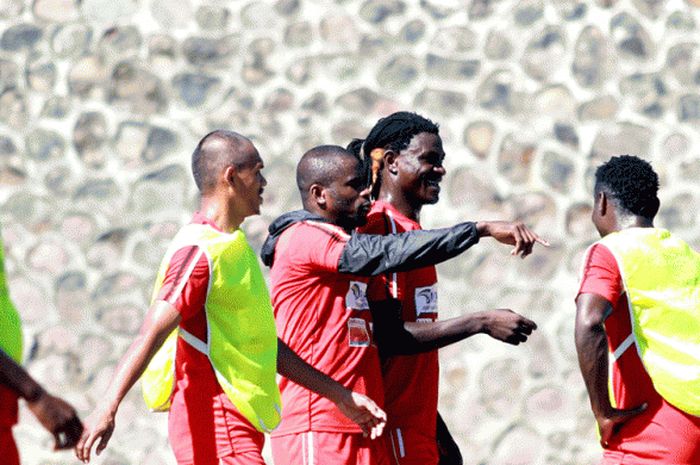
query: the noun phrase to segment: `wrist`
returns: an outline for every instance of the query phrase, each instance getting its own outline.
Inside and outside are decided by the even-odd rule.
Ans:
[[[489,223],[484,221],[478,221],[480,222],[476,222],[476,227],[477,233],[479,237],[483,237],[490,236]]]
[[[476,323],[476,332],[486,334],[490,334],[490,320],[488,312],[481,311],[479,312],[475,312],[474,315]]]
[[[331,389],[328,394],[328,399],[336,404],[340,404],[346,402],[348,398],[351,394],[351,391],[347,389],[339,383]]]
[[[26,402],[33,403],[37,402],[46,396],[47,392],[37,383],[33,383],[22,395]]]

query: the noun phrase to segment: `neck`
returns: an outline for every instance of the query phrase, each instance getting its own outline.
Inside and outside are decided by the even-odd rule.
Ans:
[[[211,221],[220,229],[225,232],[230,233],[238,229],[245,218],[245,216],[235,213],[228,207],[229,203],[222,200],[213,195],[211,196],[203,196],[200,205],[200,211],[205,217]]]
[[[356,226],[347,224],[342,219],[331,213],[327,210],[316,207],[318,206],[303,204],[304,210],[305,210],[315,215],[322,217],[330,223],[341,227],[349,233],[356,227]]]
[[[654,228],[653,219],[650,219],[638,216],[632,215],[627,215],[625,216],[618,216],[616,219],[615,224],[613,228],[610,232],[617,232],[625,229],[634,228]]]
[[[382,186],[379,194],[378,199],[391,205],[397,210],[405,216],[419,223],[422,205],[414,205],[400,189],[396,188],[391,188],[394,186]]]

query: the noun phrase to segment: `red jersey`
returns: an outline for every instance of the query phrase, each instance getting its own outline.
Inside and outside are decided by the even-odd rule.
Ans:
[[[392,356],[382,364],[382,368],[385,391],[385,408],[390,428],[422,428],[426,434],[434,438],[437,417],[439,373],[438,350],[416,355]],[[389,273],[371,279],[368,296],[371,301],[378,301],[393,298],[400,300],[402,305],[402,320],[409,322],[431,322],[436,320],[438,315],[437,300],[437,274],[434,265],[406,272]],[[359,231],[364,233],[381,234],[393,234],[422,229],[419,223],[402,214],[389,203],[376,201],[369,212],[367,224]]]
[[[262,434],[258,433],[237,410],[220,387],[208,357],[178,337],[175,362],[176,368],[175,384],[169,416],[169,435],[171,446],[179,463],[210,463],[214,457],[222,458],[235,453],[244,453],[253,450],[249,436],[254,432],[257,440],[262,441]],[[173,305],[183,318],[178,326],[206,343],[208,334],[205,306],[209,282],[209,266],[206,255],[195,245],[179,249],[172,257],[157,298]],[[217,229],[216,225],[199,213],[195,213],[191,223],[209,225]]]
[[[668,404],[656,391],[634,346],[621,353],[611,365],[611,382],[618,408],[625,409],[635,408],[646,402],[648,406],[647,410],[626,422],[610,441],[610,447],[605,452],[606,458],[629,458],[633,464],[652,464],[697,465],[700,461],[700,418],[685,413]],[[608,248],[601,244],[596,244],[585,259],[579,294],[587,293],[596,294],[610,302],[613,310],[604,323],[609,349],[612,354],[632,332],[627,299],[616,260]],[[619,463],[629,463],[625,460]]]
[[[345,245],[350,237],[342,228],[328,223],[307,220],[295,223],[281,233],[274,249],[274,261],[270,271],[271,295],[279,337],[307,363],[327,374],[347,388],[369,396],[379,405],[384,404],[378,351],[371,338],[372,321],[366,296],[368,278],[338,273],[338,264]],[[342,414],[334,403],[283,377],[280,382],[283,410],[282,422],[271,436],[311,431],[356,433],[361,431],[357,425]]]

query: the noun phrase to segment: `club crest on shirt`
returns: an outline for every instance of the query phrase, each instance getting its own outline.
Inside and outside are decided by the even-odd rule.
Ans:
[[[349,288],[345,299],[346,305],[346,309],[351,310],[369,310],[369,305],[366,295],[367,287],[367,283],[355,281],[350,281]]]
[[[415,300],[416,316],[418,316],[429,313],[438,313],[437,305],[438,297],[436,283],[430,286],[420,287],[415,289]]]

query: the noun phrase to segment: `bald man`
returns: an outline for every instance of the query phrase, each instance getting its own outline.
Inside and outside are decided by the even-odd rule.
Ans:
[[[84,463],[89,461],[93,445],[99,440],[98,455],[106,446],[114,429],[116,412],[123,398],[143,372],[144,399],[152,410],[169,410],[169,439],[179,465],[264,465],[261,453],[265,433],[275,428],[280,419],[280,397],[275,377],[276,371],[327,398],[366,434],[379,435],[385,419],[382,411],[366,396],[354,393],[306,364],[277,339],[269,295],[255,255],[239,227],[245,218],[259,213],[266,181],[262,174],[263,161],[251,141],[233,132],[219,130],[209,134],[200,141],[192,156],[192,171],[201,196],[200,209],[174,238],[161,264],[153,294],[153,300],[138,335],[120,361],[106,395],[86,422],[86,429],[76,448],[76,454]]]
[[[366,295],[368,278],[384,273],[409,270],[439,263],[455,256],[471,247],[490,230],[481,223],[463,223],[447,229],[414,231],[390,236],[354,234],[354,229],[364,223],[370,207],[368,173],[363,162],[352,153],[338,146],[319,146],[305,153],[297,166],[297,182],[304,209],[283,215],[271,224],[262,252],[263,262],[270,267],[272,298],[279,338],[311,365],[328,374],[348,388],[363,393],[381,403],[384,396],[378,351],[373,339],[374,324]],[[344,418],[333,404],[305,390],[291,379],[281,379],[280,387],[285,408],[281,425],[272,435],[272,452],[276,464],[384,465],[389,463],[388,446],[384,441],[367,441],[356,426]],[[396,353],[431,350],[451,336],[404,332],[386,343],[400,345]],[[493,236],[500,241],[514,243],[513,231],[502,228]],[[530,251],[537,237],[529,235],[518,244],[518,252]]]

